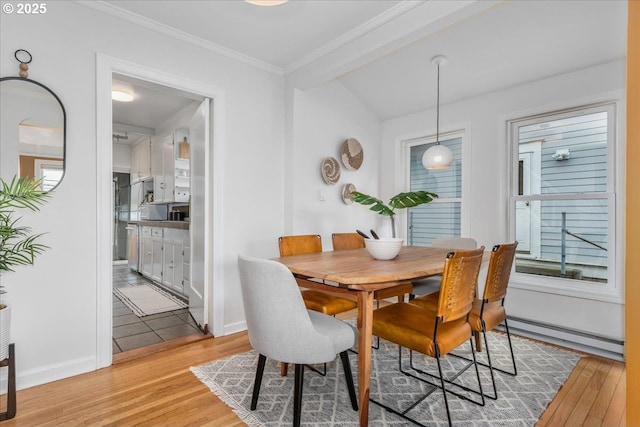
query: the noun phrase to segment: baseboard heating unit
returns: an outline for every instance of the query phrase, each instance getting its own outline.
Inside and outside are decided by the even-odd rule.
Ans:
[[[514,334],[540,340],[604,357],[617,360],[624,361],[624,341],[622,340],[605,337],[553,325],[546,324],[530,320],[509,316],[508,320],[510,332]]]

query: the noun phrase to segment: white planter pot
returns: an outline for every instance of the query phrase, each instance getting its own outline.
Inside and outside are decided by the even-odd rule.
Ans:
[[[8,306],[0,310],[0,360],[3,360],[7,358],[9,354],[8,351],[8,347],[10,343],[10,325],[11,313],[10,308],[12,307]]]

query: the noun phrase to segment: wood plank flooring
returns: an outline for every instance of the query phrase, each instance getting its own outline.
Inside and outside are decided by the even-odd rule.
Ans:
[[[190,372],[189,368],[220,358],[247,351],[250,347],[246,332],[225,337],[206,339],[131,359],[97,371],[19,391],[17,398],[17,418],[2,423],[2,427],[27,426],[76,426],[80,425],[99,426],[206,426],[235,427],[244,425],[229,408]],[[625,427],[625,363],[589,356],[582,359],[536,425],[540,427],[561,427],[584,426]],[[0,412],[6,408],[6,399],[4,395],[0,399]]]

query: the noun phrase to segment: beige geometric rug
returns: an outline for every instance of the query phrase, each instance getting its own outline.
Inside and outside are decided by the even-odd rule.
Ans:
[[[523,338],[511,336],[519,375],[515,377],[496,373],[499,400],[487,400],[484,408],[448,394],[452,421],[455,426],[493,427],[498,426],[532,427],[571,373],[582,355]],[[192,372],[238,415],[250,427],[289,427],[292,423],[293,391],[293,373],[281,378],[278,362],[267,359],[257,409],[251,412],[250,403],[258,355],[255,350],[191,368]],[[421,395],[433,391],[426,399],[406,414],[428,426],[438,427],[448,425],[441,391],[398,372],[398,350],[395,344],[381,340],[379,349],[372,352],[371,397],[401,411]],[[306,369],[303,390],[302,426],[325,427],[358,427],[358,413],[351,409],[340,362],[328,363],[326,378]],[[504,335],[489,332],[489,342],[493,365],[510,370],[511,359]],[[409,426],[413,424],[370,402],[369,427]],[[450,356],[442,358],[445,376],[455,374],[465,362]],[[475,371],[472,367],[456,380],[473,387],[477,387]],[[435,360],[414,354],[414,359],[430,372],[437,373]],[[493,393],[488,368],[480,367],[481,379],[485,393]],[[357,355],[350,354],[350,358],[357,389]],[[409,364],[406,350],[403,356],[403,367]],[[482,361],[487,352],[481,352],[478,359]],[[459,349],[469,353],[469,345]]]
[[[187,308],[187,304],[170,293],[152,285],[145,284],[143,285],[133,286],[118,288],[113,288],[113,293],[130,309],[139,317]]]

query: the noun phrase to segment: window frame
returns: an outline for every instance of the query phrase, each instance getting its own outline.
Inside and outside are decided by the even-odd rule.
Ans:
[[[461,168],[461,182],[460,197],[450,198],[438,198],[429,203],[449,203],[460,202],[460,231],[462,236],[468,236],[470,232],[467,189],[469,188],[467,168],[465,161],[468,148],[469,132],[466,126],[458,126],[454,130],[439,133],[438,141],[443,141],[459,138],[461,139],[461,152],[460,156]],[[432,144],[436,143],[436,134],[423,135],[402,139],[403,189],[400,191],[406,191],[410,188],[411,172],[411,148],[421,145]],[[408,238],[408,219],[409,221],[408,209],[402,209],[398,211],[398,221],[397,221],[401,236],[405,239],[405,243],[409,245]],[[429,189],[424,189],[427,191],[433,191]]]
[[[621,136],[621,127],[624,121],[624,113],[621,107],[621,95],[614,99],[608,98],[597,102],[593,102],[562,109],[550,109],[535,114],[516,116],[505,119],[506,131],[506,142],[508,150],[508,183],[507,204],[509,213],[508,220],[509,240],[515,240],[516,232],[516,202],[521,201],[581,200],[592,199],[607,200],[608,227],[607,236],[611,239],[607,249],[607,266],[608,272],[607,283],[596,283],[587,281],[546,276],[515,272],[515,265],[512,274],[512,287],[516,288],[610,302],[620,303],[624,301],[624,289],[618,278],[624,277],[623,264],[618,257],[623,253],[620,246],[623,242],[621,218],[622,202],[618,193],[624,195],[624,184],[621,180],[622,166],[620,155],[624,152]],[[602,111],[607,111],[607,170],[606,192],[518,195],[519,153],[518,128],[538,122],[546,122],[551,120],[579,116]]]

